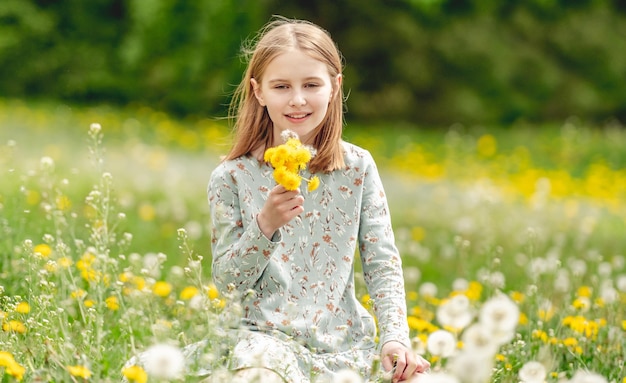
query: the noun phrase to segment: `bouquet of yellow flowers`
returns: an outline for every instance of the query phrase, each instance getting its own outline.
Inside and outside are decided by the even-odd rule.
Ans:
[[[316,150],[312,147],[302,144],[297,134],[290,130],[285,130],[280,134],[285,143],[278,146],[267,149],[264,154],[264,160],[272,165],[274,169],[273,175],[276,182],[285,187],[286,190],[297,190],[300,186],[302,179],[308,183],[307,191],[314,191],[319,185],[319,179],[316,175],[310,179],[306,179],[300,175],[300,171],[306,169],[307,163],[316,155]]]

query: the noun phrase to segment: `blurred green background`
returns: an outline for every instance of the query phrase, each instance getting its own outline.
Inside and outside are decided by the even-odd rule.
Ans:
[[[393,0],[375,1],[347,0],[295,1],[261,0],[1,0],[0,5],[0,97],[9,98],[57,100],[72,104],[142,105],[180,116],[224,116],[231,93],[244,68],[239,56],[240,43],[251,36],[274,15],[309,19],[329,30],[346,59],[347,120],[358,122],[407,122],[425,127],[447,127],[452,123],[508,125],[515,122],[561,122],[572,115],[594,124],[626,119],[626,0]]]

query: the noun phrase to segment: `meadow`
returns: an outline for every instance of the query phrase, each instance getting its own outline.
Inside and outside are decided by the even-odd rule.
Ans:
[[[626,130],[615,121],[593,127],[573,117],[558,124],[539,126],[521,123],[506,128],[454,125],[445,130],[383,125],[346,125],[345,138],[373,152],[386,187],[398,245],[403,257],[413,347],[431,362],[431,373],[418,380],[422,382],[626,383]],[[220,294],[210,282],[210,227],[206,188],[210,172],[230,145],[226,120],[195,117],[177,119],[141,105],[124,109],[0,100],[0,382],[119,382],[123,376],[130,382],[178,381],[195,382],[200,378],[181,374],[183,347],[203,339],[210,340],[197,361],[214,369],[211,381],[231,381],[223,367],[221,328],[232,321],[238,306],[231,297]],[[149,348],[154,360],[142,367],[124,366],[129,358]],[[357,272],[360,299],[367,309],[372,303]],[[343,374],[336,382],[359,382],[358,376]],[[377,381],[386,381],[382,370]]]

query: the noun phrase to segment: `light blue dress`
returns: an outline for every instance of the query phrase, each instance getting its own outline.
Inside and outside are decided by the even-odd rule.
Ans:
[[[212,220],[212,273],[213,281],[221,292],[239,292],[244,316],[231,354],[231,369],[260,366],[274,370],[288,382],[308,382],[320,377],[331,378],[334,372],[347,368],[360,371],[366,379],[371,375],[373,361],[380,351],[378,346],[393,340],[409,345],[404,284],[400,256],[395,245],[387,200],[375,162],[369,152],[352,144],[343,142],[346,168],[325,174],[317,174],[321,185],[312,192],[307,192],[305,181],[301,186],[305,211],[282,228],[270,239],[261,233],[256,220],[270,190],[276,185],[271,166],[248,156],[220,163],[211,174],[208,191]],[[360,303],[355,294],[354,263],[359,254],[365,281],[374,306],[379,328],[377,335],[375,319]],[[310,178],[308,171],[302,176]]]

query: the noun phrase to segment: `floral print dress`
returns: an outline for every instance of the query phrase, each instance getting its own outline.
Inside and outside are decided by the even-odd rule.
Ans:
[[[243,312],[242,325],[237,331],[230,368],[265,367],[277,372],[288,382],[309,382],[318,377],[332,378],[333,373],[346,368],[357,370],[367,379],[380,349],[376,346],[392,340],[409,345],[404,284],[400,258],[394,239],[386,196],[374,161],[369,152],[352,144],[343,142],[346,167],[340,170],[318,175],[321,182],[316,190],[308,192],[303,185],[304,212],[276,232],[272,238],[264,237],[255,220],[275,184],[270,165],[248,156],[220,163],[211,175],[208,190],[208,197],[212,213],[212,274],[214,283],[222,292],[235,291],[240,295]],[[360,303],[355,294],[354,263],[360,256],[364,277],[379,325],[378,335],[374,318]]]

